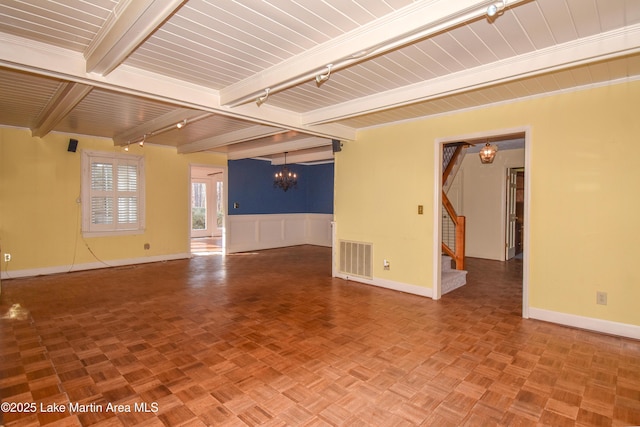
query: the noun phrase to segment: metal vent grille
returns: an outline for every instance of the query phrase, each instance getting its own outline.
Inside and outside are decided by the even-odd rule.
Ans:
[[[339,270],[341,273],[365,278],[372,279],[372,244],[359,242],[346,241],[340,240],[340,257]]]

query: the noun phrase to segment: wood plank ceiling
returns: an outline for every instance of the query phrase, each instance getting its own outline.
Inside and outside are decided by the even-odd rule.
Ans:
[[[640,0],[423,0],[275,0],[255,1],[207,0],[55,0],[1,0],[0,13],[0,124],[29,128],[36,137],[55,131],[112,138],[115,145],[125,145],[146,136],[146,142],[177,147],[178,152],[215,151],[226,153],[229,159],[260,157],[279,162],[285,150],[299,162],[332,159],[331,139],[352,140],[359,129],[567,90],[635,79],[640,75]],[[492,18],[486,14],[490,4],[505,8]],[[172,126],[186,118],[188,125],[179,130]],[[316,76],[329,74],[328,79],[319,85]],[[268,93],[267,99],[259,106],[255,100]]]

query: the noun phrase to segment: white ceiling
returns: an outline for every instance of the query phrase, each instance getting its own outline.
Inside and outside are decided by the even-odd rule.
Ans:
[[[352,140],[359,129],[501,102],[637,78],[640,74],[640,0],[508,0],[504,11],[490,20],[485,13],[492,0],[263,0],[92,0],[0,0],[0,124],[29,128],[36,137],[55,131],[112,138],[117,146],[137,141],[146,134],[146,142],[175,146],[179,152],[216,151],[228,154],[229,159],[256,157],[280,159],[286,150],[291,161],[314,161],[332,158],[331,139]],[[314,76],[326,73],[331,63],[330,79],[318,86]],[[260,107],[254,101],[269,88],[269,96]],[[178,131],[170,126],[186,118],[188,125]]]

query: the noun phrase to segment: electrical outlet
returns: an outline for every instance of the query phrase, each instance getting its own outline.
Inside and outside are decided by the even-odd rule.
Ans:
[[[607,292],[597,291],[597,301],[596,299],[597,304],[602,305],[607,305]]]
[[[384,270],[390,270],[390,262],[388,260],[384,259],[383,262],[383,266]]]
[[[11,254],[9,253],[5,253],[4,256],[4,261],[6,262],[10,262],[11,260]]]

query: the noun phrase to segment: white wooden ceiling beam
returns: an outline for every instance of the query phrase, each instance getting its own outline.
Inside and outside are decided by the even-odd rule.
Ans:
[[[120,0],[113,13],[96,35],[95,39],[89,45],[85,53],[86,63],[86,71],[106,75],[117,67],[147,38],[170,16],[181,6],[184,0]]]
[[[269,140],[268,142],[262,141],[252,141],[234,145],[228,147],[227,158],[230,160],[235,160],[280,154],[294,151],[331,145],[331,140],[317,137],[310,137],[302,139],[296,139],[281,141],[277,141]]]
[[[455,73],[381,93],[334,105],[329,108],[318,109],[301,115],[303,123],[310,126],[327,123],[443,97],[534,76],[578,66],[598,60],[610,59],[640,52],[640,23],[631,26],[572,41]]]
[[[329,64],[333,72],[399,48],[487,15],[487,6],[496,2],[487,0],[432,0],[413,3],[297,55],[237,83],[228,86],[220,91],[221,105],[236,106],[253,101],[264,93],[267,88],[271,94],[314,79],[316,75],[326,72]],[[511,7],[526,0],[509,0],[506,7]]]
[[[243,105],[237,108],[220,107],[219,92],[203,86],[182,81],[125,65],[120,66],[106,76],[86,72],[84,57],[80,53],[16,36],[0,33],[0,66],[65,80],[86,84],[105,89],[174,104],[182,107],[207,111],[263,125],[284,128],[322,137],[346,140],[355,140],[356,129],[337,124],[331,124],[316,126],[308,126],[301,123],[300,114],[268,105],[258,107],[254,104]]]
[[[127,130],[113,137],[114,145],[118,146],[125,145],[131,142],[138,142],[145,135],[151,136],[175,126],[186,119],[185,125],[188,126],[190,122],[197,120],[203,119],[212,115],[213,113],[183,108],[179,108],[154,119],[148,121],[143,124]]]
[[[321,137],[344,140],[355,140],[356,134],[356,129],[341,124],[333,123],[329,123],[318,126],[313,125],[311,126],[302,123],[300,113],[265,104],[260,107],[256,106],[255,103],[251,103],[232,108],[230,107],[221,106],[221,111],[226,112],[233,117],[242,118],[263,124],[278,127],[288,128],[287,129]]]
[[[286,158],[286,163],[289,164],[296,163],[313,162],[333,159],[334,155],[332,145],[327,145],[308,149],[299,150],[287,153]],[[283,165],[285,162],[285,155],[283,153],[271,156],[271,165]]]
[[[251,140],[268,137],[281,134],[288,132],[288,129],[277,128],[261,125],[255,125],[250,127],[207,138],[178,146],[178,153],[183,154],[209,150],[219,147],[244,142]]]
[[[62,119],[68,115],[85,96],[89,94],[94,87],[79,83],[63,82],[57,91],[49,101],[35,121],[34,127],[32,129],[32,136],[37,137],[42,137],[49,133]]]

